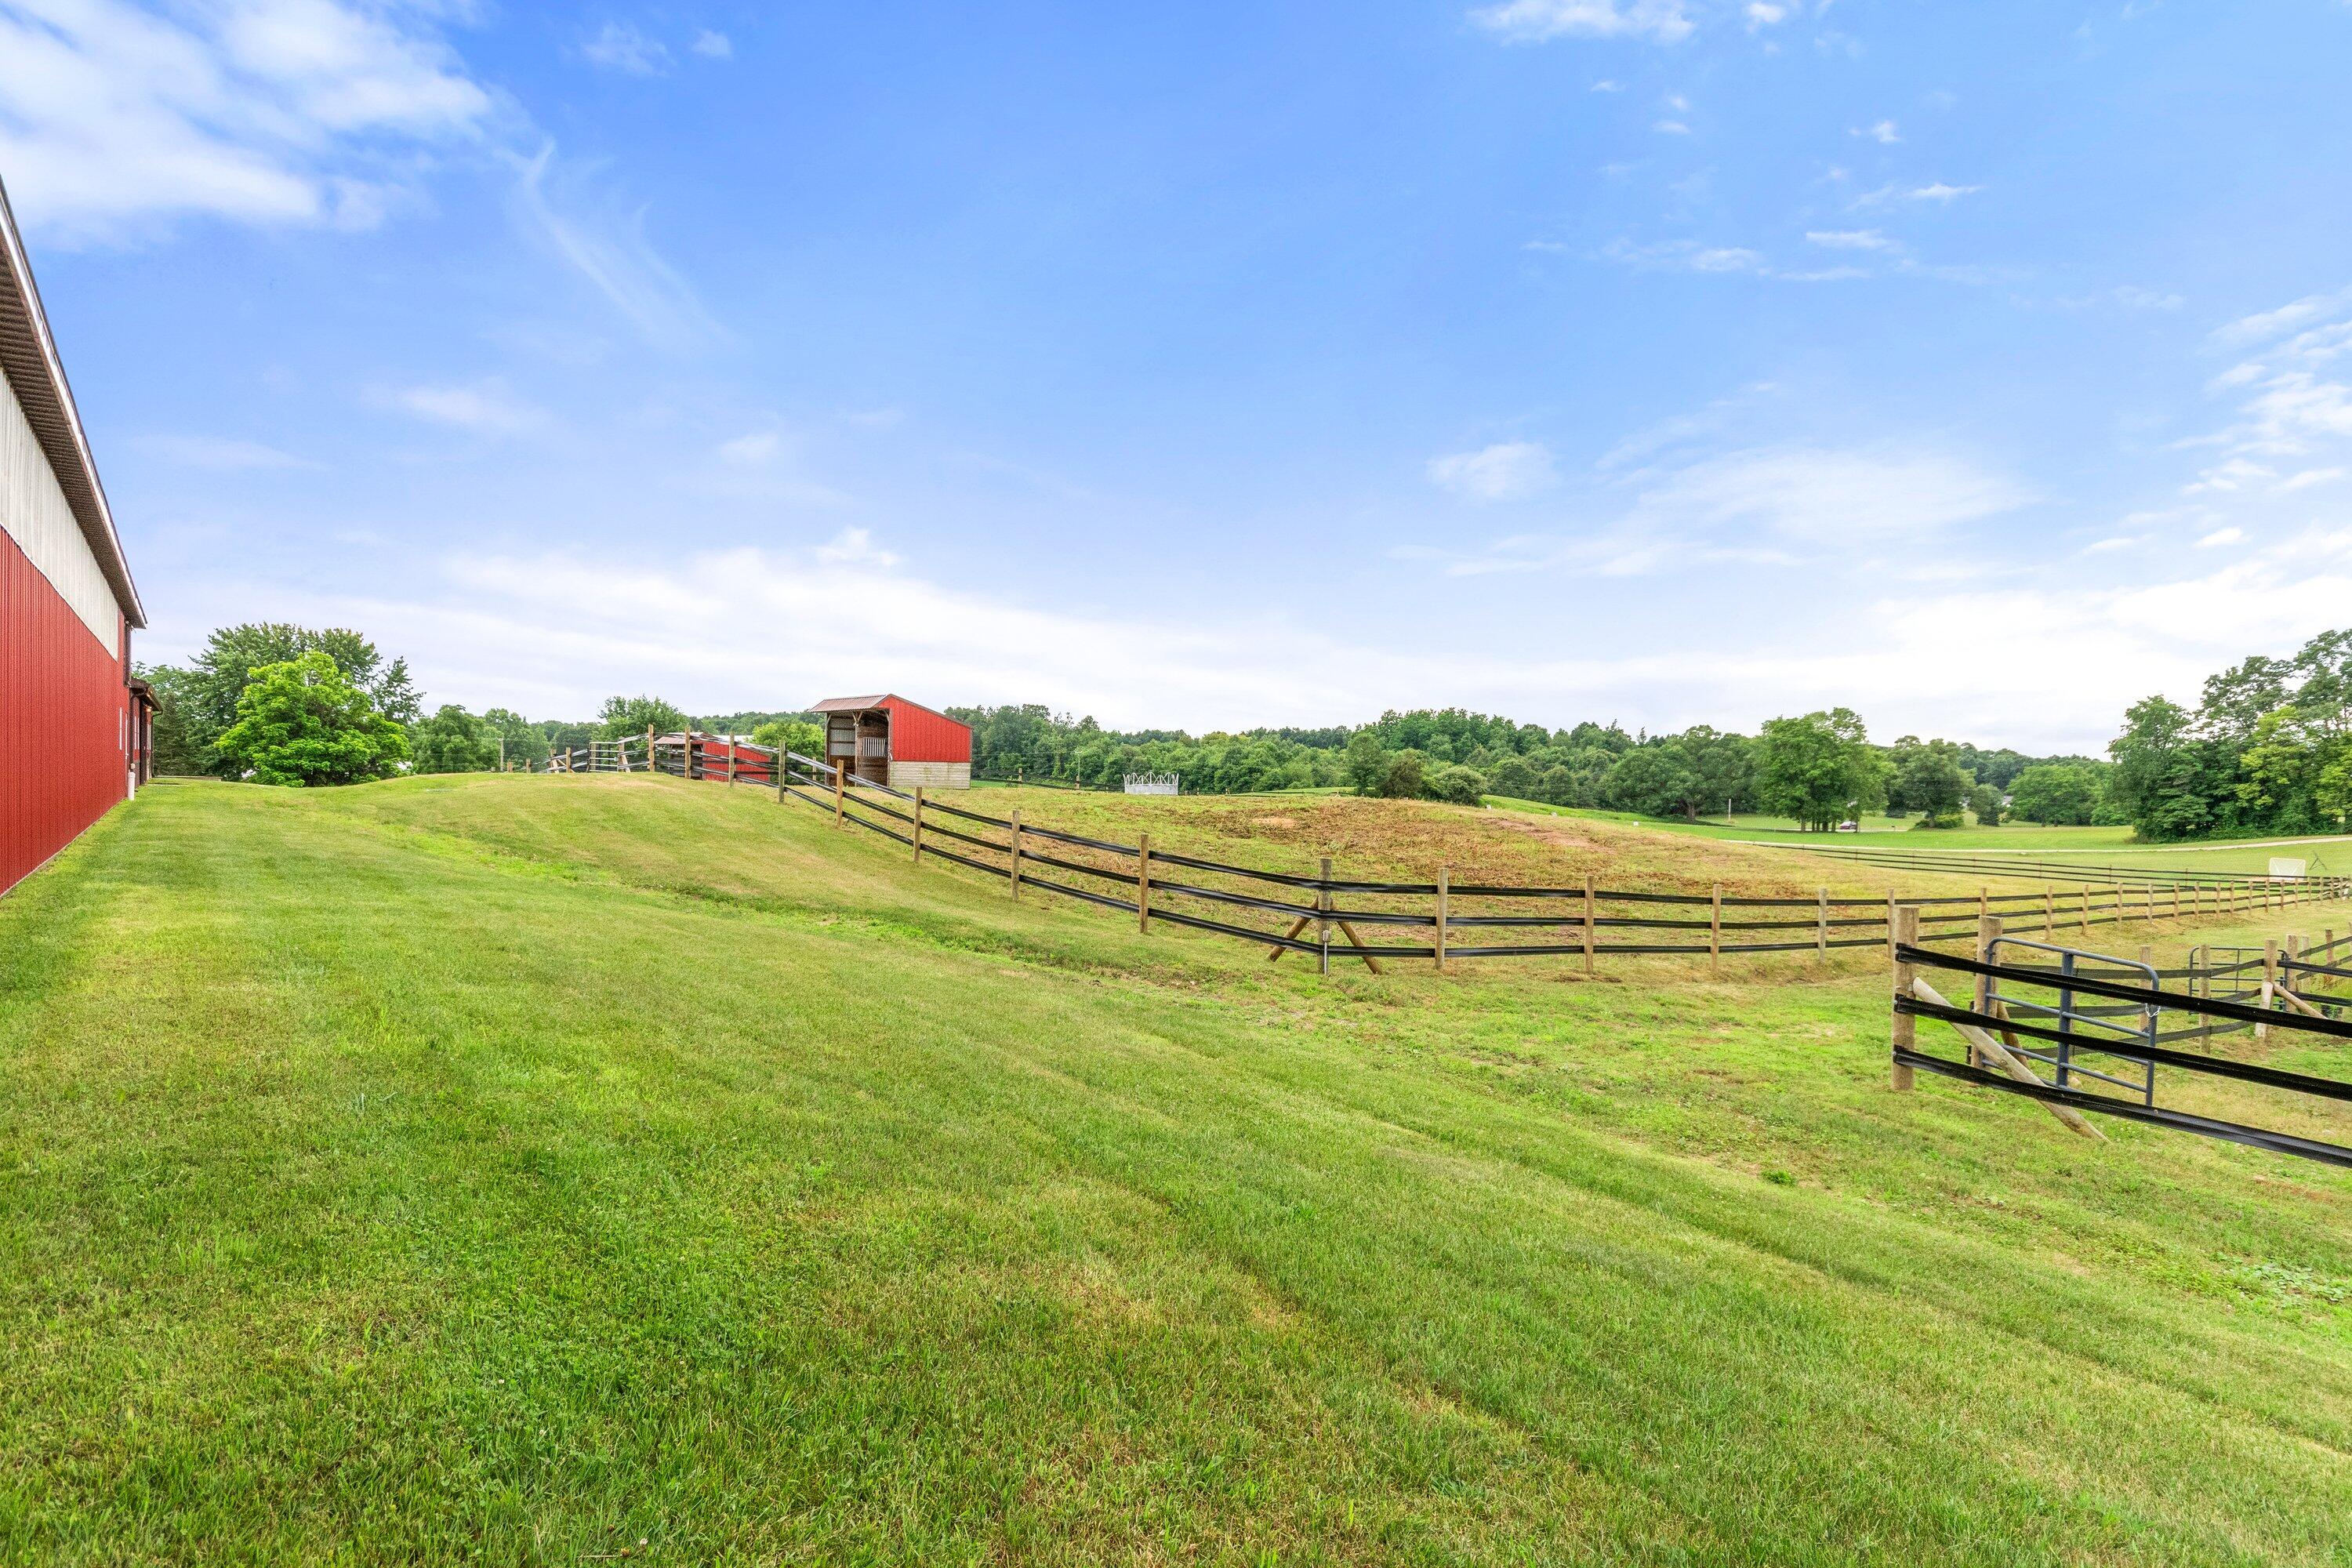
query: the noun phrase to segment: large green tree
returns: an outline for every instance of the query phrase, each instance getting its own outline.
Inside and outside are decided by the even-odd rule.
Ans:
[[[370,694],[349,679],[333,658],[322,649],[311,649],[294,659],[251,669],[239,696],[236,719],[219,737],[215,749],[236,776],[248,774],[256,783],[282,785],[344,784],[386,776],[408,754],[403,725],[380,711]]]
[[[459,705],[446,703],[409,730],[409,741],[413,772],[420,773],[450,773],[491,771],[499,760],[499,735],[491,726]]]
[[[598,714],[598,731],[600,739],[617,740],[644,736],[649,729],[657,734],[682,732],[689,727],[689,720],[682,710],[663,699],[641,694],[635,698],[615,696],[606,699]]]
[[[501,745],[499,761],[517,768],[534,769],[543,766],[550,753],[550,742],[544,730],[508,708],[491,708],[481,716]]]
[[[2096,763],[2043,763],[2031,766],[2020,773],[2011,785],[2011,815],[2025,821],[2052,826],[2086,826],[2097,822],[2103,814],[2105,793],[2104,772]]]
[[[1924,813],[1930,825],[1955,822],[1975,782],[1959,762],[1959,748],[1942,739],[1922,742],[1915,736],[1905,736],[1896,742],[1891,761],[1895,769],[1890,794],[1905,806]]]
[[[809,720],[772,720],[757,725],[751,732],[752,742],[762,747],[776,748],[805,757],[821,757],[826,733],[820,725]]]
[[[1869,811],[1885,802],[1888,763],[1869,745],[1864,723],[1852,710],[1841,708],[1767,721],[1756,747],[1758,794],[1764,808],[1794,818],[1811,831],[1832,828],[1849,809]]]
[[[221,751],[221,738],[239,719],[242,692],[261,668],[292,661],[314,650],[328,657],[346,682],[367,696],[374,710],[398,726],[415,722],[422,709],[404,658],[386,659],[371,640],[349,628],[313,629],[286,623],[249,623],[214,630],[200,653],[184,668],[169,670],[163,683],[170,686],[183,747],[206,770],[235,776],[245,769]]]

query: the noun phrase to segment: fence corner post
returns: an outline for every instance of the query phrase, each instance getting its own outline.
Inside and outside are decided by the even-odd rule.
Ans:
[[[915,787],[913,805],[911,839],[913,863],[919,865],[922,849],[923,817],[925,800],[925,787],[919,784]]]
[[[1890,1029],[1891,1050],[1896,1054],[1890,1066],[1890,1090],[1896,1092],[1910,1092],[1915,1087],[1915,1068],[1899,1055],[1916,1049],[1916,1018],[1898,1005],[1911,997],[1914,980],[1913,967],[1900,957],[1902,946],[1917,944],[1918,911],[1916,906],[1896,910],[1890,945],[1893,955],[1893,999],[1899,1008],[1892,1016]]]

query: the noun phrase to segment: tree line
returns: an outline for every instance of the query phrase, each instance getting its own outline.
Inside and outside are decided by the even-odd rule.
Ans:
[[[1933,827],[2014,818],[2052,825],[2128,824],[2145,839],[2318,833],[2342,827],[2352,812],[2352,629],[2318,635],[2288,658],[2256,655],[2208,679],[2194,710],[2155,696],[2131,706],[2107,758],[2037,756],[1912,735],[1874,744],[1859,715],[1843,707],[1770,719],[1752,736],[1701,726],[1654,735],[1590,721],[1557,730],[1458,709],[1388,711],[1371,724],[1192,734],[1174,730],[1115,731],[1034,704],[947,709],[972,730],[977,776],[1117,789],[1129,773],[1174,773],[1196,795],[1341,787],[1364,795],[1475,804],[1490,796],[1694,820],[1721,813],[1769,813],[1822,831],[1853,816],[1882,812]],[[515,710],[442,704],[427,713],[405,666],[356,631],[261,622],[218,629],[187,664],[140,667],[156,691],[155,770],[300,784],[346,784],[396,774],[544,767],[552,753],[601,741],[699,728],[815,755],[824,734],[814,714],[777,710],[693,716],[659,696],[613,696],[588,720],[530,720]]]
[[[1262,729],[1195,737],[1175,731],[1116,731],[1032,704],[947,710],[973,729],[977,775],[1117,789],[1128,773],[1175,772],[1188,792],[1208,794],[1339,787],[1366,795],[1474,802],[1488,795],[1689,819],[1728,812],[1769,812],[1826,829],[1853,812],[1885,812],[1939,826],[2000,819],[2013,809],[2035,821],[2098,821],[2105,763],[2081,757],[2032,758],[2011,750],[1904,736],[1886,747],[1871,744],[1860,717],[1843,708],[1772,720],[1752,737],[1700,725],[1674,734],[1630,733],[1618,724],[1587,721],[1559,730],[1456,709],[1390,712],[1364,727]],[[2070,785],[2078,773],[2094,781],[2088,805]]]

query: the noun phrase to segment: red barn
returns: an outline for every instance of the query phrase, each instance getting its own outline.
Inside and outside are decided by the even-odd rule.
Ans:
[[[130,681],[130,633],[146,623],[4,190],[0,190],[0,891],[40,866],[137,786],[144,772],[149,700]]]
[[[971,783],[971,732],[969,727],[940,712],[892,694],[825,700],[810,710],[824,716],[827,728],[825,756],[828,762],[848,762],[855,774],[907,792],[919,785],[929,788],[968,788]]]

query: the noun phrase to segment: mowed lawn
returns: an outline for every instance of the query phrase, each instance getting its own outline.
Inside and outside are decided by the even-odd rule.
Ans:
[[[1334,973],[1005,891],[755,792],[666,780],[479,777],[311,793],[180,783],[151,790],[0,903],[0,1555],[38,1562],[648,1562],[2340,1563],[2352,1556],[2352,1174],[2121,1123],[2103,1147],[2067,1138],[2032,1107],[1943,1082],[1887,1092],[1883,975],[1706,984],[1677,973]]]

